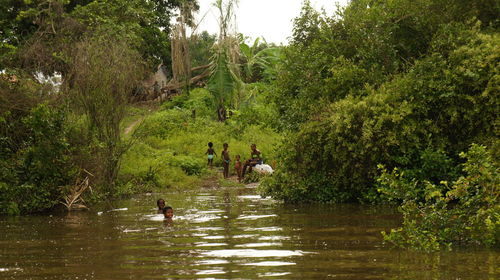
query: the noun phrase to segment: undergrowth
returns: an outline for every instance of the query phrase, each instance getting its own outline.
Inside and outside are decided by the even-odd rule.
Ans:
[[[243,160],[250,157],[250,145],[254,142],[262,153],[264,162],[272,162],[275,157],[275,147],[281,137],[269,128],[261,125],[253,119],[259,117],[254,113],[250,114],[238,113],[238,121],[229,120],[224,123],[215,120],[215,112],[209,108],[210,102],[208,92],[203,89],[196,89],[191,92],[189,96],[181,95],[162,105],[161,109],[147,116],[143,120],[131,134],[139,138],[123,157],[119,178],[123,194],[169,188],[185,189],[200,186],[203,180],[214,176],[214,172],[209,169],[205,153],[208,147],[208,142],[213,142],[217,155],[213,160],[214,169],[218,170],[222,168],[221,152],[223,143],[228,143],[231,160],[230,169],[230,174],[235,175],[234,164],[234,157],[239,154]],[[217,176],[223,176],[220,171]],[[193,117],[193,110],[197,111]]]

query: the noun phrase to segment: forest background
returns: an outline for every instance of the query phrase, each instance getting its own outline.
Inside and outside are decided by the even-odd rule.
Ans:
[[[246,158],[251,143],[256,143],[276,172],[271,177],[248,176],[247,181],[262,180],[258,190],[263,194],[290,203],[389,203],[399,206],[403,216],[403,226],[383,235],[386,240],[400,246],[429,250],[465,245],[498,246],[500,233],[498,116],[500,77],[499,2],[494,0],[355,0],[330,15],[316,11],[305,0],[300,16],[294,20],[294,31],[288,46],[276,46],[259,39],[251,42],[232,28],[234,1],[217,0],[214,4],[220,14],[220,32],[216,36],[204,32],[188,37],[183,30],[196,27],[192,15],[197,9],[197,1],[179,0],[21,1],[1,0],[0,12],[0,211],[10,214],[23,214],[53,209],[62,203],[68,207],[105,201],[141,192],[198,187],[216,178],[216,171],[206,167],[204,156],[207,141],[216,142],[216,153],[227,141],[233,156],[239,154]],[[179,86],[176,96],[164,102],[137,102],[137,90],[161,62]],[[62,80],[58,87],[48,81],[58,76]],[[205,77],[193,85],[188,81],[198,75]],[[218,179],[219,185],[234,183]],[[196,72],[199,66],[208,72]]]

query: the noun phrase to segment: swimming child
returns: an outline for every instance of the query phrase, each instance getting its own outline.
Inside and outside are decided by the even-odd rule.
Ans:
[[[157,200],[158,211],[158,215],[159,214],[163,213],[163,210],[165,206],[165,202],[164,199],[161,198]]]
[[[236,155],[235,158],[235,163],[234,167],[236,171],[238,178],[238,182],[241,182],[242,176],[242,164],[240,160],[240,155]]]
[[[174,214],[173,213],[173,208],[169,206],[165,206],[167,207],[164,207],[162,211],[164,215],[165,219],[172,219]]]
[[[209,148],[207,149],[206,154],[208,158],[208,161],[207,166],[208,164],[211,168],[213,164],[213,160],[214,156],[216,156],[215,150],[213,148],[213,143],[211,142],[209,142],[208,145]]]
[[[221,155],[223,162],[223,174],[224,178],[228,178],[229,176],[229,168],[230,158],[228,149],[228,145],[229,144],[225,143],[223,145],[223,152],[222,150]]]

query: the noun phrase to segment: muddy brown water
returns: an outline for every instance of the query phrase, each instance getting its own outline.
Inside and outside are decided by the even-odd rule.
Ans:
[[[229,188],[171,193],[142,195],[116,203],[116,209],[65,214],[37,215],[18,217],[0,217],[0,279],[357,279],[500,279],[500,254],[499,250],[467,249],[431,254],[392,249],[383,243],[380,232],[398,226],[401,218],[393,208],[377,206],[349,205],[287,205],[268,199],[259,198],[254,187]],[[161,216],[155,214],[155,204],[158,197],[166,198],[167,204],[174,207],[175,215],[172,223],[165,222]]]

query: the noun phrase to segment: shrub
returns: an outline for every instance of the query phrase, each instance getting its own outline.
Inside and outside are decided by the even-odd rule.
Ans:
[[[73,182],[76,169],[71,160],[71,148],[67,138],[68,129],[66,124],[64,111],[51,107],[46,104],[40,104],[32,109],[24,117],[16,118],[11,114],[4,114],[4,118],[8,120],[7,125],[0,138],[0,144],[2,152],[0,156],[0,211],[9,214],[17,214],[42,211],[50,208],[57,204],[61,196],[62,187]]]
[[[403,224],[401,228],[394,229],[389,233],[382,232],[385,240],[398,246],[431,251],[445,247],[450,248],[455,245],[468,244],[481,245],[490,247],[500,244],[500,178],[498,164],[484,146],[473,144],[467,153],[460,153],[461,157],[468,160],[463,164],[463,170],[466,175],[458,179],[448,187],[448,182],[444,181],[438,186],[425,181],[424,200],[420,202],[414,198],[412,192],[413,184],[403,179],[397,170],[389,174],[385,170],[378,180],[382,185],[382,191],[391,198],[403,200],[400,210],[403,214]]]
[[[431,42],[442,52],[431,53],[415,62],[408,72],[392,76],[390,80],[375,88],[368,86],[357,92],[332,103],[318,105],[322,110],[311,116],[307,122],[293,123],[299,127],[287,136],[278,157],[281,164],[272,180],[265,181],[262,190],[265,194],[288,200],[316,201],[377,200],[374,188],[378,173],[376,167],[380,162],[390,169],[397,167],[420,182],[424,179],[436,184],[441,180],[454,180],[459,174],[457,167],[459,160],[457,155],[473,142],[487,143],[496,138],[495,125],[498,121],[498,100],[493,93],[499,84],[496,62],[500,55],[494,47],[500,39],[497,34],[483,34],[462,24],[452,24],[441,27],[441,33],[458,42],[452,49],[440,49],[440,37]],[[422,192],[426,186],[418,183],[416,192]],[[310,99],[315,104],[322,102]]]

